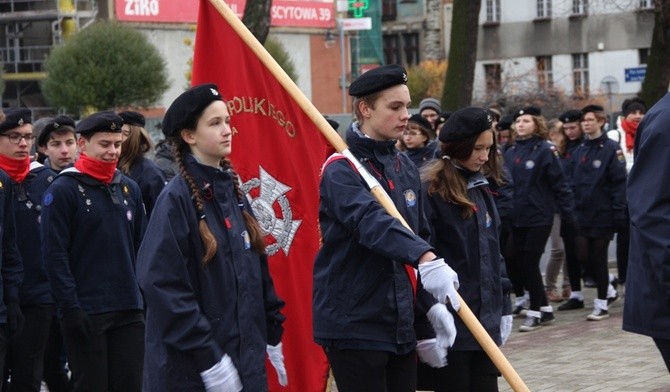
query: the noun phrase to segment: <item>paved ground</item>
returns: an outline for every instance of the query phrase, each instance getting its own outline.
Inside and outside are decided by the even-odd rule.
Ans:
[[[524,320],[515,319],[513,332],[502,351],[516,371],[531,391],[581,391],[585,392],[608,391],[670,391],[670,376],[652,340],[647,337],[622,331],[622,312],[624,304],[623,298],[610,307],[611,318],[601,321],[586,321],[586,317],[592,310],[592,302],[596,289],[585,289],[585,309],[559,312],[555,310],[556,320],[553,325],[544,327],[532,332],[518,332],[518,328]],[[512,390],[505,380],[501,377],[499,384],[501,392]]]
[[[623,297],[610,306],[610,318],[602,321],[586,321],[586,316],[592,312],[595,288],[584,288],[585,309],[557,312],[557,304],[553,304],[556,318],[553,324],[532,332],[518,332],[518,328],[523,322],[523,318],[515,319],[513,331],[507,343],[502,349],[503,353],[529,389],[534,392],[636,392],[641,391],[670,392],[670,376],[656,347],[651,339],[645,336],[624,332],[621,328],[624,302]],[[513,391],[505,379],[501,377],[499,382],[500,392]],[[331,386],[331,392],[338,392],[334,382]],[[616,273],[616,269],[612,267],[611,272]]]

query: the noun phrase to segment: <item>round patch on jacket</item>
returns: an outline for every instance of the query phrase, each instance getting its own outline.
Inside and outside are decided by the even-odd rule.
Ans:
[[[127,210],[127,219],[128,221],[132,221],[133,215],[131,210]]]
[[[531,160],[527,160],[529,161],[526,161],[525,165],[526,169],[531,169],[535,166],[535,162]]]
[[[44,200],[43,204],[46,206],[49,206],[53,201],[53,197],[52,193],[48,193],[44,196]]]
[[[601,160],[594,160],[592,164],[593,164],[593,167],[597,169],[598,168],[602,165],[602,164]]]
[[[415,206],[417,201],[416,199],[416,195],[413,190],[409,189],[404,192],[404,194],[407,207],[413,207]]]
[[[492,219],[488,211],[486,213],[486,228],[490,228],[492,224]]]

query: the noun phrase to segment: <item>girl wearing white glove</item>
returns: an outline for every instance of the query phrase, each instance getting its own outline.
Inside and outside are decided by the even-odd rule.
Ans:
[[[506,277],[499,242],[499,229],[500,221],[494,198],[489,188],[487,176],[499,182],[501,172],[495,145],[495,139],[492,127],[492,114],[484,109],[471,107],[455,111],[440,130],[439,139],[442,143],[438,152],[440,157],[422,171],[423,187],[427,201],[424,205],[427,218],[432,228],[431,240],[438,254],[444,258],[459,276],[459,294],[470,307],[485,329],[498,344],[502,344],[501,327],[507,335],[511,329],[507,324],[500,325],[504,314],[511,314],[511,304],[507,301],[507,309],[503,310],[504,287],[511,289]],[[444,313],[454,311],[451,305],[443,309],[444,305],[438,303],[427,313],[437,336],[437,342],[443,341],[448,346],[446,366],[438,368],[419,363],[417,388],[438,391],[497,391],[497,369],[459,317],[454,317],[452,322]],[[449,331],[454,322],[456,331]]]
[[[280,312],[284,304],[277,296],[269,274],[260,227],[239,185],[239,179],[227,157],[231,153],[232,134],[229,124],[231,116],[216,85],[199,85],[185,92],[175,100],[165,114],[162,130],[174,147],[179,173],[165,188],[158,198],[138,255],[137,276],[146,304],[146,343],[143,391],[205,391],[212,392],[267,391],[268,387],[265,366],[267,346],[272,346],[270,357],[277,371],[284,368],[281,347],[282,323],[284,319]]]

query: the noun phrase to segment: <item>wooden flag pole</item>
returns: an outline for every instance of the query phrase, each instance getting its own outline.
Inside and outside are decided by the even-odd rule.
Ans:
[[[399,220],[410,232],[411,229],[384,190],[374,177],[370,175],[350,151],[342,138],[330,125],[323,116],[305,96],[298,87],[226,4],[221,0],[208,0],[216,9],[254,53],[318,128],[330,144],[339,152],[346,156],[356,167],[366,182],[372,194],[388,213]],[[457,313],[514,391],[529,391],[528,388],[464,301],[459,295],[461,306]]]

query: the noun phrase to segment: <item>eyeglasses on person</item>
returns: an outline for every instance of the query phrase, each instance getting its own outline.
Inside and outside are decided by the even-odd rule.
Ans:
[[[7,134],[0,134],[0,136],[3,136],[8,138],[11,143],[15,144],[19,144],[21,140],[22,139],[23,139],[28,143],[33,143],[36,137],[35,135],[31,134],[9,133]]]

